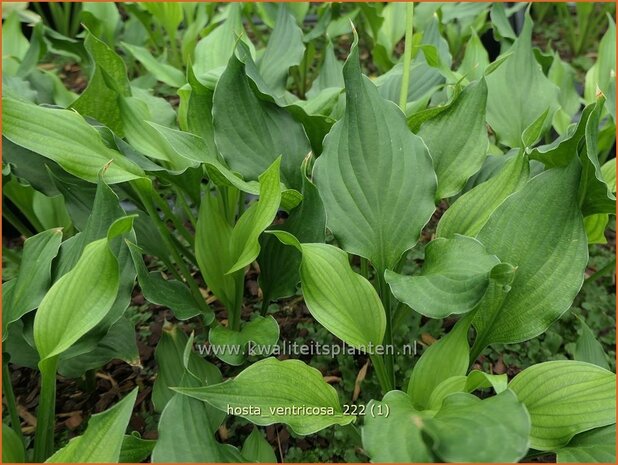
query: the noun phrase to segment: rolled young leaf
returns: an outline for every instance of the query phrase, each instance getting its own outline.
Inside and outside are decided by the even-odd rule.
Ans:
[[[371,81],[361,74],[357,38],[343,69],[346,86],[346,108],[344,117],[335,124],[325,140],[323,153],[316,162],[314,170],[316,184],[323,200],[327,215],[327,225],[345,251],[370,259],[380,274],[387,268],[392,269],[405,251],[413,247],[419,238],[421,228],[427,223],[434,210],[436,179],[430,156],[423,141],[409,131],[403,113],[392,103],[382,98]]]
[[[234,379],[215,385],[192,388],[174,388],[177,392],[206,402],[222,411],[245,418],[258,425],[265,426],[277,423],[287,424],[296,433],[302,435],[312,434],[332,425],[345,425],[354,421],[354,417],[343,413],[336,390],[324,381],[322,374],[317,370],[298,360],[290,360],[280,361],[274,358],[269,358],[257,362],[245,369]]]
[[[616,374],[592,364],[582,362],[561,360],[536,364],[519,373],[509,384],[509,389],[516,393],[520,401],[524,403],[531,417],[532,425],[530,436],[530,446],[535,449],[547,451],[554,450],[566,445],[575,434],[599,427],[614,424],[616,420]]]

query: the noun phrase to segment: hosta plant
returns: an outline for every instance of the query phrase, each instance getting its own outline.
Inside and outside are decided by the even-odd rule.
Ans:
[[[603,348],[583,321],[575,355],[532,365],[512,376],[483,369],[483,357],[501,346],[538,338],[570,308],[584,282],[590,244],[605,241],[604,231],[615,213],[615,24],[606,16],[596,62],[586,77],[584,96],[577,93],[570,64],[533,46],[533,21],[525,4],[506,9],[504,4],[322,4],[86,3],[79,9],[51,9],[54,21],[18,7],[6,11],[3,30],[3,216],[25,239],[17,276],[3,283],[3,388],[9,413],[3,425],[4,461],[97,462],[273,462],[283,459],[266,440],[263,427],[283,423],[296,438],[329,429],[349,431],[350,446],[373,462],[514,462],[555,454],[558,461],[615,461],[615,378]],[[58,378],[87,380],[111,359],[141,367],[129,307],[133,294],[171,311],[155,351],[156,379],[147,398],[155,412],[157,439],[142,439],[128,428],[138,391],[122,392],[113,407],[90,416],[81,433],[59,443],[55,416]],[[381,392],[346,401],[310,360],[277,354],[285,302],[303,302],[314,323],[370,361],[366,379],[376,379]],[[12,366],[31,367],[40,379],[35,439],[23,437],[10,378]],[[400,341],[411,345],[416,337],[402,321],[449,321],[447,332],[415,355],[400,357]],[[77,63],[87,78],[87,86],[76,94],[44,63]],[[224,437],[222,426],[233,417],[254,425],[246,438]],[[247,274],[258,275],[258,301],[247,301]],[[479,36],[491,37],[501,53],[491,59]],[[32,24],[30,41],[22,34],[21,23]],[[207,340],[208,354],[195,348]]]

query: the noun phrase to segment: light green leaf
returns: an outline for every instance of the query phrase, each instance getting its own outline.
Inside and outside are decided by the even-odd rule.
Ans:
[[[126,428],[129,422],[137,396],[138,390],[137,388],[115,405],[104,412],[92,416],[89,421],[86,430],[82,435],[70,440],[68,444],[50,457],[45,463],[103,463],[118,462]]]
[[[389,391],[380,402],[373,400],[366,406],[367,412],[374,412],[374,415],[366,415],[362,431],[362,445],[372,462],[385,463],[430,463],[436,461],[430,449],[424,442],[421,429],[425,420],[429,415],[416,409],[408,395],[400,391]]]
[[[396,298],[417,312],[432,318],[442,318],[454,313],[459,314],[470,312],[476,306],[483,296],[488,286],[491,269],[500,263],[499,259],[494,255],[487,253],[484,246],[475,239],[456,234],[452,239],[438,238],[430,242],[425,250],[425,259],[421,274],[414,276],[406,276],[387,270],[385,274],[385,278]]]
[[[557,463],[614,463],[616,460],[616,426],[613,425],[595,429],[577,435],[572,439],[566,447],[557,450]]]
[[[599,427],[614,424],[616,420],[616,377],[614,373],[594,365],[582,362],[563,360],[536,364],[519,373],[509,384],[509,388],[516,393],[520,401],[524,403],[532,419],[532,429],[530,435],[530,447],[539,450],[554,450],[567,444],[575,434]]]
[[[3,124],[3,135],[14,143],[39,154],[56,162],[69,173],[93,183],[97,182],[99,172],[105,167],[105,181],[110,184],[123,182],[145,176],[141,169],[118,152],[110,149],[105,146],[98,132],[74,111],[41,107],[11,99],[3,98],[2,114]]]
[[[118,262],[110,250],[107,239],[100,239],[87,245],[75,267],[55,282],[43,299],[36,314],[34,322],[34,338],[41,360],[61,354],[101,321],[110,310],[115,300],[119,285],[119,277]]]
[[[437,176],[438,182],[436,197],[438,199],[451,197],[460,192],[469,178],[480,169],[486,156],[489,141],[485,124],[485,110],[487,98],[487,87],[484,78],[467,86],[450,105],[436,116],[424,122],[417,134],[424,140],[429,150]]]
[[[580,165],[574,160],[570,167],[550,169],[530,180],[521,190],[507,198],[494,212],[478,234],[477,239],[486,246],[488,252],[517,268],[509,291],[500,305],[495,306],[489,301],[477,309],[473,323],[477,331],[476,346],[480,348],[495,342],[506,343],[519,342],[535,337],[544,331],[569,308],[583,281],[583,275],[588,258],[587,242],[582,219],[576,200],[576,187],[579,182]]]
[[[38,234],[29,238],[25,241],[18,275],[12,284],[3,283],[2,324],[3,342],[7,337],[9,324],[19,319],[25,314],[37,308],[44,297],[51,283],[51,265],[58,252],[62,239],[62,231],[58,229],[52,229]]]
[[[493,375],[477,370],[473,370],[467,376],[463,375],[453,376],[444,380],[434,388],[429,399],[428,405],[428,409],[436,411],[440,409],[444,400],[451,394],[458,392],[472,393],[478,389],[489,388],[493,388],[497,395],[507,389],[508,381],[507,374]]]
[[[243,324],[238,332],[220,325],[211,328],[209,332],[209,343],[214,347],[212,353],[216,355],[219,359],[230,365],[237,366],[242,365],[246,359],[248,355],[253,355],[251,351],[255,351],[255,355],[264,356],[270,355],[266,348],[274,349],[279,339],[279,326],[276,320],[271,316],[265,317],[257,316],[251,321]]]
[[[337,58],[334,51],[334,47],[332,41],[328,40],[323,53],[324,55],[324,60],[318,76],[313,82],[311,87],[307,94],[310,99],[318,95],[319,92],[328,88],[339,88],[343,89],[345,85],[343,78],[343,65]]]
[[[478,463],[495,462],[506,463],[517,462],[524,457],[529,448],[530,418],[525,407],[509,389],[495,396],[481,400],[471,394],[457,393],[446,398],[441,408],[433,418],[427,420],[425,429],[435,439],[433,447],[436,454],[446,462],[474,462]]]
[[[605,96],[606,100],[606,107],[612,117],[616,122],[616,111],[615,107],[616,91],[616,27],[613,19],[608,13],[607,18],[609,23],[607,31],[599,43],[597,64],[598,68],[598,87]]]
[[[14,430],[3,422],[2,425],[2,463],[21,463],[25,462],[25,455],[24,446],[21,439]]]
[[[297,25],[295,20],[288,10],[287,4],[283,3],[279,3],[275,26],[270,37],[266,47],[259,62],[259,70],[265,82],[274,90],[277,95],[284,95],[285,89],[290,67],[299,65],[303,57],[305,49],[303,41],[303,32]]]
[[[299,360],[290,360],[280,361],[274,358],[268,358],[255,363],[244,370],[232,380],[219,384],[197,388],[175,388],[177,392],[206,402],[223,411],[227,411],[247,419],[256,425],[265,426],[277,423],[287,424],[296,434],[305,435],[314,433],[332,425],[345,425],[354,421],[354,417],[344,414],[335,389],[324,381],[322,373]],[[312,413],[304,416],[299,410],[303,409]]]
[[[558,88],[544,75],[539,63],[535,59],[531,44],[531,37],[533,24],[530,16],[527,12],[522,32],[515,42],[512,49],[513,54],[497,69],[487,77],[488,94],[487,107],[487,121],[497,135],[500,142],[510,147],[521,147],[521,136],[525,129],[549,108],[549,115],[553,115],[558,106]],[[548,118],[547,129],[552,119]]]
[[[573,355],[575,360],[590,363],[598,366],[607,370],[610,369],[605,352],[602,345],[597,339],[592,331],[581,317],[578,316],[581,328],[581,333],[577,339]]]
[[[351,346],[372,353],[374,347],[382,343],[386,326],[386,318],[383,306],[376,291],[369,281],[352,270],[345,252],[331,245],[325,244],[301,244],[291,234],[281,231],[274,231],[278,238],[283,242],[296,247],[302,252],[300,275],[302,290],[306,305],[314,318],[333,334]]]
[[[327,225],[346,251],[369,259],[381,274],[386,268],[393,268],[404,252],[416,244],[421,230],[433,213],[436,180],[428,151],[422,140],[409,131],[403,114],[394,104],[381,98],[372,82],[361,74],[357,43],[355,42],[344,67],[344,76],[346,84],[346,105],[345,116],[335,124],[325,140],[323,153],[315,163],[315,179],[327,213]]]
[[[279,180],[281,157],[278,157],[264,173],[259,176],[260,188],[260,197],[258,201],[249,207],[239,219],[231,233],[230,240],[230,256],[233,264],[226,274],[230,274],[243,269],[257,258],[260,251],[259,236],[274,220],[281,201],[280,181]]]
[[[555,113],[553,124],[559,134],[565,134],[571,122],[573,117],[579,109],[581,99],[575,87],[575,70],[571,65],[561,60],[559,54],[555,53],[553,61],[548,73],[548,78],[558,87],[559,91],[558,97],[560,105],[560,109]]]
[[[529,174],[529,164],[526,156],[518,153],[507,162],[498,174],[462,195],[445,213],[438,224],[436,233],[437,237],[452,237],[456,234],[475,236],[480,230],[493,212],[508,196],[517,191],[527,182]]]
[[[176,88],[182,87],[186,81],[184,74],[182,71],[166,63],[158,61],[152,55],[149,50],[143,47],[122,42],[122,46],[137,60],[146,68],[147,72],[151,73],[157,80]]]
[[[177,29],[183,19],[183,12],[181,3],[167,2],[145,2],[143,5],[157,20],[162,25],[171,41],[175,39]]]
[[[216,196],[207,191],[201,202],[196,229],[195,251],[198,264],[205,282],[212,292],[230,312],[241,307],[244,288],[244,269],[240,269],[236,273],[228,274],[235,261],[231,253],[230,244],[233,228],[226,216],[226,210],[222,193],[218,192]]]
[[[445,380],[454,376],[461,376],[466,374],[469,364],[469,356],[468,332],[470,325],[470,318],[464,318],[458,322],[448,334],[427,348],[414,366],[407,391],[414,406],[419,409],[426,409],[429,405],[432,392]]]
[[[109,46],[93,35],[90,31],[86,30],[86,37],[84,41],[84,46],[90,58],[92,71],[87,87],[70,106],[83,116],[90,116],[108,127],[121,136],[123,135],[120,113],[116,100],[117,92],[126,97],[131,94],[125,63],[119,55]],[[113,9],[117,7],[112,4]]]
[[[260,432],[258,428],[254,427],[252,431],[243,444],[241,452],[244,458],[252,462],[265,463],[277,463],[277,459],[274,451],[271,445],[266,440]]]
[[[116,33],[120,27],[121,21],[121,16],[115,3],[111,2],[83,2],[81,13],[82,20],[89,29],[93,26],[97,26],[97,35],[103,36],[106,44],[113,44]]]
[[[225,66],[233,54],[238,38],[247,44],[254,54],[253,45],[248,38],[243,26],[241,17],[242,9],[242,5],[238,3],[230,3],[226,8],[227,17],[224,22],[213,31],[199,41],[195,49],[195,55],[194,70],[197,76],[201,78],[218,68]]]
[[[255,93],[245,69],[246,65],[234,55],[230,60],[215,89],[213,104],[213,117],[215,132],[215,140],[218,150],[232,170],[238,172],[247,180],[254,180],[271,165],[277,157],[282,156],[281,165],[281,180],[288,187],[300,189],[302,182],[300,175],[300,167],[303,159],[312,150],[302,125],[287,112],[272,102],[261,100]],[[256,139],[255,134],[262,135]]]

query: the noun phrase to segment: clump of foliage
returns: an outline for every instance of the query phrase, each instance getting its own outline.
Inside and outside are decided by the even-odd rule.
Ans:
[[[338,445],[348,440],[362,458],[377,462],[513,462],[556,453],[558,461],[615,461],[615,377],[601,342],[579,314],[577,345],[562,360],[538,361],[511,378],[478,369],[477,360],[541,336],[570,309],[585,281],[590,245],[603,243],[615,211],[615,23],[603,13],[592,16],[605,30],[580,96],[573,68],[556,53],[533,47],[530,8],[492,4],[330,4],[86,3],[77,7],[37,7],[37,14],[18,6],[3,9],[3,218],[26,238],[12,278],[3,283],[3,390],[9,410],[2,436],[4,461],[97,462],[274,462],[278,459],[259,426],[284,423],[296,437],[335,429]],[[115,359],[139,366],[134,327],[126,313],[137,285],[146,301],[170,309],[178,322],[200,322],[201,334],[188,336],[178,324],[166,323],[155,353],[158,372],[150,400],[159,416],[157,441],[126,433],[138,389],[107,410],[91,416],[83,433],[59,448],[55,440],[56,375],[77,379]],[[348,406],[310,361],[273,356],[280,334],[277,301],[299,295],[317,325],[370,359],[363,377],[379,386],[380,394]],[[11,384],[9,363],[39,370],[41,384],[35,439],[23,438]],[[416,357],[388,351],[416,338],[422,321],[451,319],[453,326]],[[243,443],[233,437],[225,444],[216,433],[230,414],[256,425]],[[260,304],[247,307],[245,282],[247,270],[259,270]],[[76,64],[87,77],[87,87],[77,90],[65,72]],[[195,337],[207,341],[218,361],[195,350]],[[255,357],[246,352],[254,344],[272,349]],[[493,41],[497,51],[490,56],[481,38]],[[590,40],[578,38],[574,51],[590,46]],[[31,26],[29,41],[22,32],[24,23]],[[603,275],[616,262],[596,268]],[[420,270],[410,266],[415,258],[423,261]]]

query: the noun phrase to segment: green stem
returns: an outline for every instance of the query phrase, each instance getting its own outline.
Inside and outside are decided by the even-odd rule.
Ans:
[[[166,218],[171,221],[175,228],[192,247],[194,247],[194,239],[170,208],[167,202],[161,197],[153,189],[152,193],[152,197],[163,213]]]
[[[10,209],[3,206],[3,210],[2,214],[13,227],[22,235],[27,238],[33,236],[34,234],[28,227],[28,226],[23,223]]]
[[[45,462],[54,452],[55,409],[56,395],[56,373],[58,362],[58,355],[44,360],[39,363],[39,367],[41,374],[41,387],[37,412],[37,424],[35,433],[34,454],[33,456],[34,462]]]
[[[177,199],[179,202],[185,214],[195,230],[196,226],[196,219],[182,191],[178,188],[174,188],[176,195]]]
[[[202,313],[206,314],[210,312],[210,309],[205,302],[197,285],[184,261],[178,252],[171,238],[171,234],[164,223],[159,216],[152,204],[142,190],[141,186],[136,183],[134,185],[136,192],[148,214],[154,222],[168,250],[179,269],[181,274],[188,285],[192,294]],[[152,192],[151,197],[161,199],[156,192]]]
[[[394,347],[392,328],[393,318],[392,319],[391,296],[390,289],[384,278],[384,272],[377,271],[378,292],[380,296],[386,315],[386,328],[384,338],[384,344],[389,345],[389,350]],[[395,386],[394,361],[394,355],[388,351],[385,350],[384,356],[385,366],[385,370],[389,380],[389,385]]]
[[[614,257],[605,265],[600,269],[584,280],[584,285],[588,284],[604,276],[610,272],[614,271],[616,263],[616,257]]]
[[[399,105],[404,114],[406,113],[407,98],[410,78],[410,69],[412,53],[413,25],[414,4],[410,2],[406,4],[406,21],[405,44],[403,59],[403,70],[400,94]]]
[[[2,388],[5,396],[12,428],[18,436],[22,443],[24,445],[24,440],[21,427],[21,421],[19,417],[16,405],[16,401],[10,377],[10,372],[8,366],[8,354],[3,354]]]
[[[363,257],[359,257],[360,259],[360,270],[361,274],[365,279],[369,280],[369,268],[368,261],[367,259]]]
[[[379,355],[374,354],[369,356],[375,369],[376,375],[378,379],[381,388],[384,394],[394,389],[391,379],[387,373],[383,358]]]

